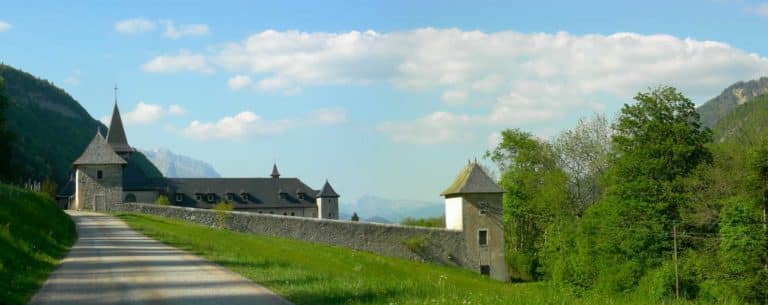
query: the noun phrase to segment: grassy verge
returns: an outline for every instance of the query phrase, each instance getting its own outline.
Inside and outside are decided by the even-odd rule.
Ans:
[[[420,263],[342,248],[279,238],[252,235],[211,228],[183,221],[153,216],[123,213],[118,215],[133,228],[165,243],[200,255],[271,289],[298,305],[305,304],[547,304],[653,304],[657,303],[627,296],[592,296],[576,297],[564,290],[542,283],[513,284],[496,282],[462,269]]]
[[[58,265],[59,259],[63,257],[76,239],[75,227],[70,217],[58,208],[52,200],[42,194],[29,192],[0,183],[0,304],[25,304],[45,280],[50,272]]]

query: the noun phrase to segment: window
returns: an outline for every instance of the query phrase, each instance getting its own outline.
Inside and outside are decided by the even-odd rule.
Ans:
[[[209,194],[207,195],[207,199],[209,202],[213,202],[214,200],[214,196],[213,194]]]
[[[262,211],[258,211],[258,214],[262,214],[264,212]]]
[[[247,193],[242,193],[241,196],[243,201],[248,201],[249,199],[249,197]]]
[[[486,215],[488,211],[488,206],[487,202],[480,202],[479,205],[479,215]]]
[[[489,276],[490,274],[490,266],[488,265],[481,265],[480,267],[480,271],[481,275]]]
[[[300,200],[304,200],[304,193],[299,193],[298,196]]]
[[[284,193],[280,193],[280,199],[285,200],[286,198],[286,194]]]
[[[229,193],[227,195],[227,200],[229,201],[233,201],[234,199],[234,198],[233,194]]]
[[[102,170],[98,170],[97,173],[97,179],[102,179],[103,177],[103,172]]]
[[[488,240],[488,232],[486,229],[482,229],[478,231],[478,245],[481,246],[487,246]]]
[[[178,202],[182,202],[182,198],[183,198],[182,194],[178,193],[176,194],[175,195],[175,201]]]
[[[290,216],[295,216],[295,214],[296,213],[292,212],[291,211]]]
[[[136,196],[132,193],[127,193],[124,199],[125,202],[130,202],[132,203],[137,201],[137,200]]]
[[[331,218],[332,217],[332,213],[328,213],[328,217]]]
[[[283,215],[286,216],[287,216],[287,212],[284,212]]]
[[[196,198],[197,201],[201,201],[202,199],[202,195],[200,194],[196,194],[195,198]]]

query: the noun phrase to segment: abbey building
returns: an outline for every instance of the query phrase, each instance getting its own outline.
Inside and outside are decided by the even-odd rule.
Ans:
[[[161,196],[167,196],[171,205],[200,208],[211,208],[217,203],[223,201],[234,204],[235,210],[267,214],[328,219],[338,219],[338,195],[327,181],[320,189],[313,189],[298,178],[282,178],[275,164],[269,177],[247,178],[166,178],[140,153],[135,151],[128,143],[117,103],[115,104],[106,138],[98,131],[83,153],[72,163],[73,175],[57,197],[61,204],[71,209],[81,209],[99,211],[107,211],[109,205],[125,202],[153,203]]]

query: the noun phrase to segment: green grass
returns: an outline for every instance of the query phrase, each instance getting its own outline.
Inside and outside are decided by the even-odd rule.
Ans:
[[[76,233],[74,224],[68,215],[58,208],[53,201],[44,195],[25,191],[8,185],[0,184],[0,304],[25,304],[41,285],[53,269],[58,265],[59,261],[67,252],[76,239]]]
[[[463,269],[421,263],[342,248],[279,238],[246,234],[211,228],[179,220],[153,216],[125,213],[117,215],[133,228],[165,243],[200,255],[271,289],[296,304],[548,304],[655,304],[659,303],[630,296],[590,296],[576,297],[566,290],[544,283],[504,283],[493,281]]]

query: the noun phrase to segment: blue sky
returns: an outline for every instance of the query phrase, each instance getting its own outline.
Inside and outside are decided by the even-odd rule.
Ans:
[[[97,119],[109,116],[115,82],[119,87],[119,101],[131,145],[145,149],[160,147],[209,162],[226,177],[267,176],[275,161],[284,176],[297,176],[318,189],[327,178],[342,196],[342,202],[352,202],[367,194],[389,198],[440,201],[439,194],[469,158],[480,158],[504,128],[523,128],[545,139],[572,125],[579,118],[598,111],[612,115],[637,92],[658,84],[674,85],[700,104],[734,82],[768,74],[768,2],[732,1],[588,1],[576,2],[447,1],[229,2],[82,1],[78,3],[19,1],[3,3],[0,18],[0,61],[49,80],[65,89]]]

